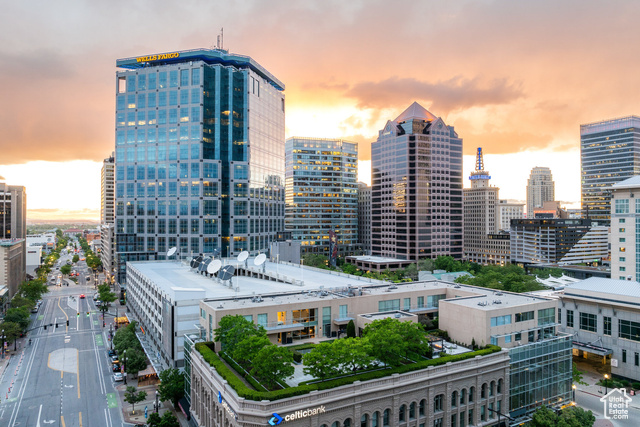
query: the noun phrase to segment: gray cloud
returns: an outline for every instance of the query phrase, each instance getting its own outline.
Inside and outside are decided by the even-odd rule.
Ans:
[[[523,92],[520,83],[511,83],[506,78],[496,79],[483,83],[480,78],[467,79],[460,76],[457,76],[445,81],[439,81],[435,83],[418,80],[414,78],[400,78],[395,76],[378,82],[364,82],[356,84],[346,92],[347,96],[356,99],[360,108],[385,108],[408,105],[415,100],[428,102],[437,115],[471,107],[504,104],[514,101],[523,96]]]

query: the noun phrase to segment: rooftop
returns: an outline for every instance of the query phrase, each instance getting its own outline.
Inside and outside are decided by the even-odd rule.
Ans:
[[[395,119],[396,124],[397,123],[405,122],[414,119],[430,121],[436,120],[438,118],[416,102],[414,102],[402,113]]]
[[[592,277],[567,286],[566,287],[563,294],[567,295],[582,296],[586,295],[593,296],[602,296],[604,300],[606,297],[617,296],[636,298],[640,298],[640,283],[636,281],[626,280],[620,280],[596,277]]]
[[[128,69],[137,69],[157,65],[167,65],[201,60],[208,64],[219,64],[225,66],[233,66],[240,69],[249,68],[264,78],[273,86],[280,91],[284,91],[285,85],[253,59],[247,56],[229,53],[228,51],[220,49],[211,49],[199,48],[196,49],[153,54],[142,56],[119,59],[116,62],[116,67]]]
[[[24,239],[16,238],[14,239],[4,239],[0,240],[0,246],[5,246],[7,247],[12,246],[23,241],[24,241]]]
[[[632,177],[614,184],[611,188],[614,189],[619,189],[636,188],[640,187],[640,175],[637,175]]]
[[[365,255],[360,256],[350,256],[347,258],[365,262],[378,263],[389,263],[393,262],[410,263],[415,263],[415,261],[411,261],[403,259],[394,258],[388,257],[373,256]]]

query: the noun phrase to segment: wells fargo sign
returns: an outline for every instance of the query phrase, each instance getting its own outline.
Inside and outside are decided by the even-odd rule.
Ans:
[[[172,52],[174,53],[159,54],[147,56],[137,57],[136,60],[138,62],[149,62],[153,61],[164,60],[173,58],[177,58],[181,55],[180,54],[179,52]]]

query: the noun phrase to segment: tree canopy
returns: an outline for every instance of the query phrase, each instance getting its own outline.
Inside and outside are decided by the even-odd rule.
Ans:
[[[178,402],[184,395],[184,373],[183,373],[176,369],[168,369],[163,371],[159,374],[160,384],[158,387],[159,396],[162,401],[171,401],[177,409]]]
[[[591,411],[586,411],[580,407],[574,406],[565,409],[559,414],[544,405],[533,413],[532,420],[529,425],[533,427],[592,427],[596,419]]]
[[[132,404],[132,412],[135,413],[135,404],[142,401],[146,398],[147,392],[143,391],[138,392],[135,386],[127,386],[124,396],[124,400],[128,403]]]
[[[215,329],[215,340],[220,342],[223,351],[232,350],[243,340],[251,336],[267,335],[263,327],[257,325],[240,315],[231,316],[230,314],[222,318],[218,324],[218,328]]]
[[[293,363],[293,353],[286,348],[275,345],[269,345],[261,349],[256,355],[252,362],[253,367],[252,372],[266,383],[269,387],[274,387],[279,379],[283,379],[292,376],[295,370]]]

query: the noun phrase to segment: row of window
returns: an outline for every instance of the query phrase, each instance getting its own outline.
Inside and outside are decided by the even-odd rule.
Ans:
[[[640,341],[640,322],[618,319],[618,337],[635,341]],[[597,315],[595,314],[580,312],[579,315],[579,329],[591,332],[597,332]],[[608,316],[602,316],[603,335],[610,336],[612,335],[612,318]],[[567,327],[574,328],[574,310],[567,310],[566,317],[566,323]],[[561,313],[559,309],[559,318]]]
[[[180,178],[188,178],[190,173],[190,178],[218,178],[218,163],[203,163],[201,175],[200,162],[193,162],[190,167],[188,163],[180,163],[179,170],[177,164],[179,163],[159,164],[150,164],[146,165],[142,164],[135,165],[131,164],[126,165],[122,164],[118,164],[116,168],[116,181],[123,182],[121,181],[145,180],[166,179],[169,173],[181,174]],[[246,164],[237,164],[233,166],[233,179],[247,179],[249,174],[249,166]],[[184,146],[180,146],[180,160],[188,159],[189,149],[189,145]],[[178,152],[178,147],[169,147],[169,154],[170,160],[176,160]],[[199,145],[192,145],[191,150],[192,158],[198,158],[199,152]],[[162,150],[166,158],[166,150]]]
[[[199,88],[176,90],[137,94],[119,95],[117,98],[117,118],[124,117],[124,110],[151,108],[192,104],[200,104],[202,90]],[[132,111],[126,114],[133,114]],[[221,111],[221,116],[225,113]]]
[[[170,127],[131,129],[127,131],[120,129],[116,131],[116,145],[132,144],[139,143],[159,143],[183,141],[198,141],[202,139],[202,130],[200,125],[193,125],[189,126],[184,124],[178,127],[174,126]],[[180,118],[181,123],[189,122],[189,115]],[[170,115],[170,123],[174,124],[179,122],[173,120]]]
[[[138,91],[178,87],[178,86],[201,85],[201,68],[194,68],[192,69],[186,69],[166,71],[153,71],[147,74],[142,73],[138,74],[131,73],[125,76],[118,76],[118,93],[130,93]]]

